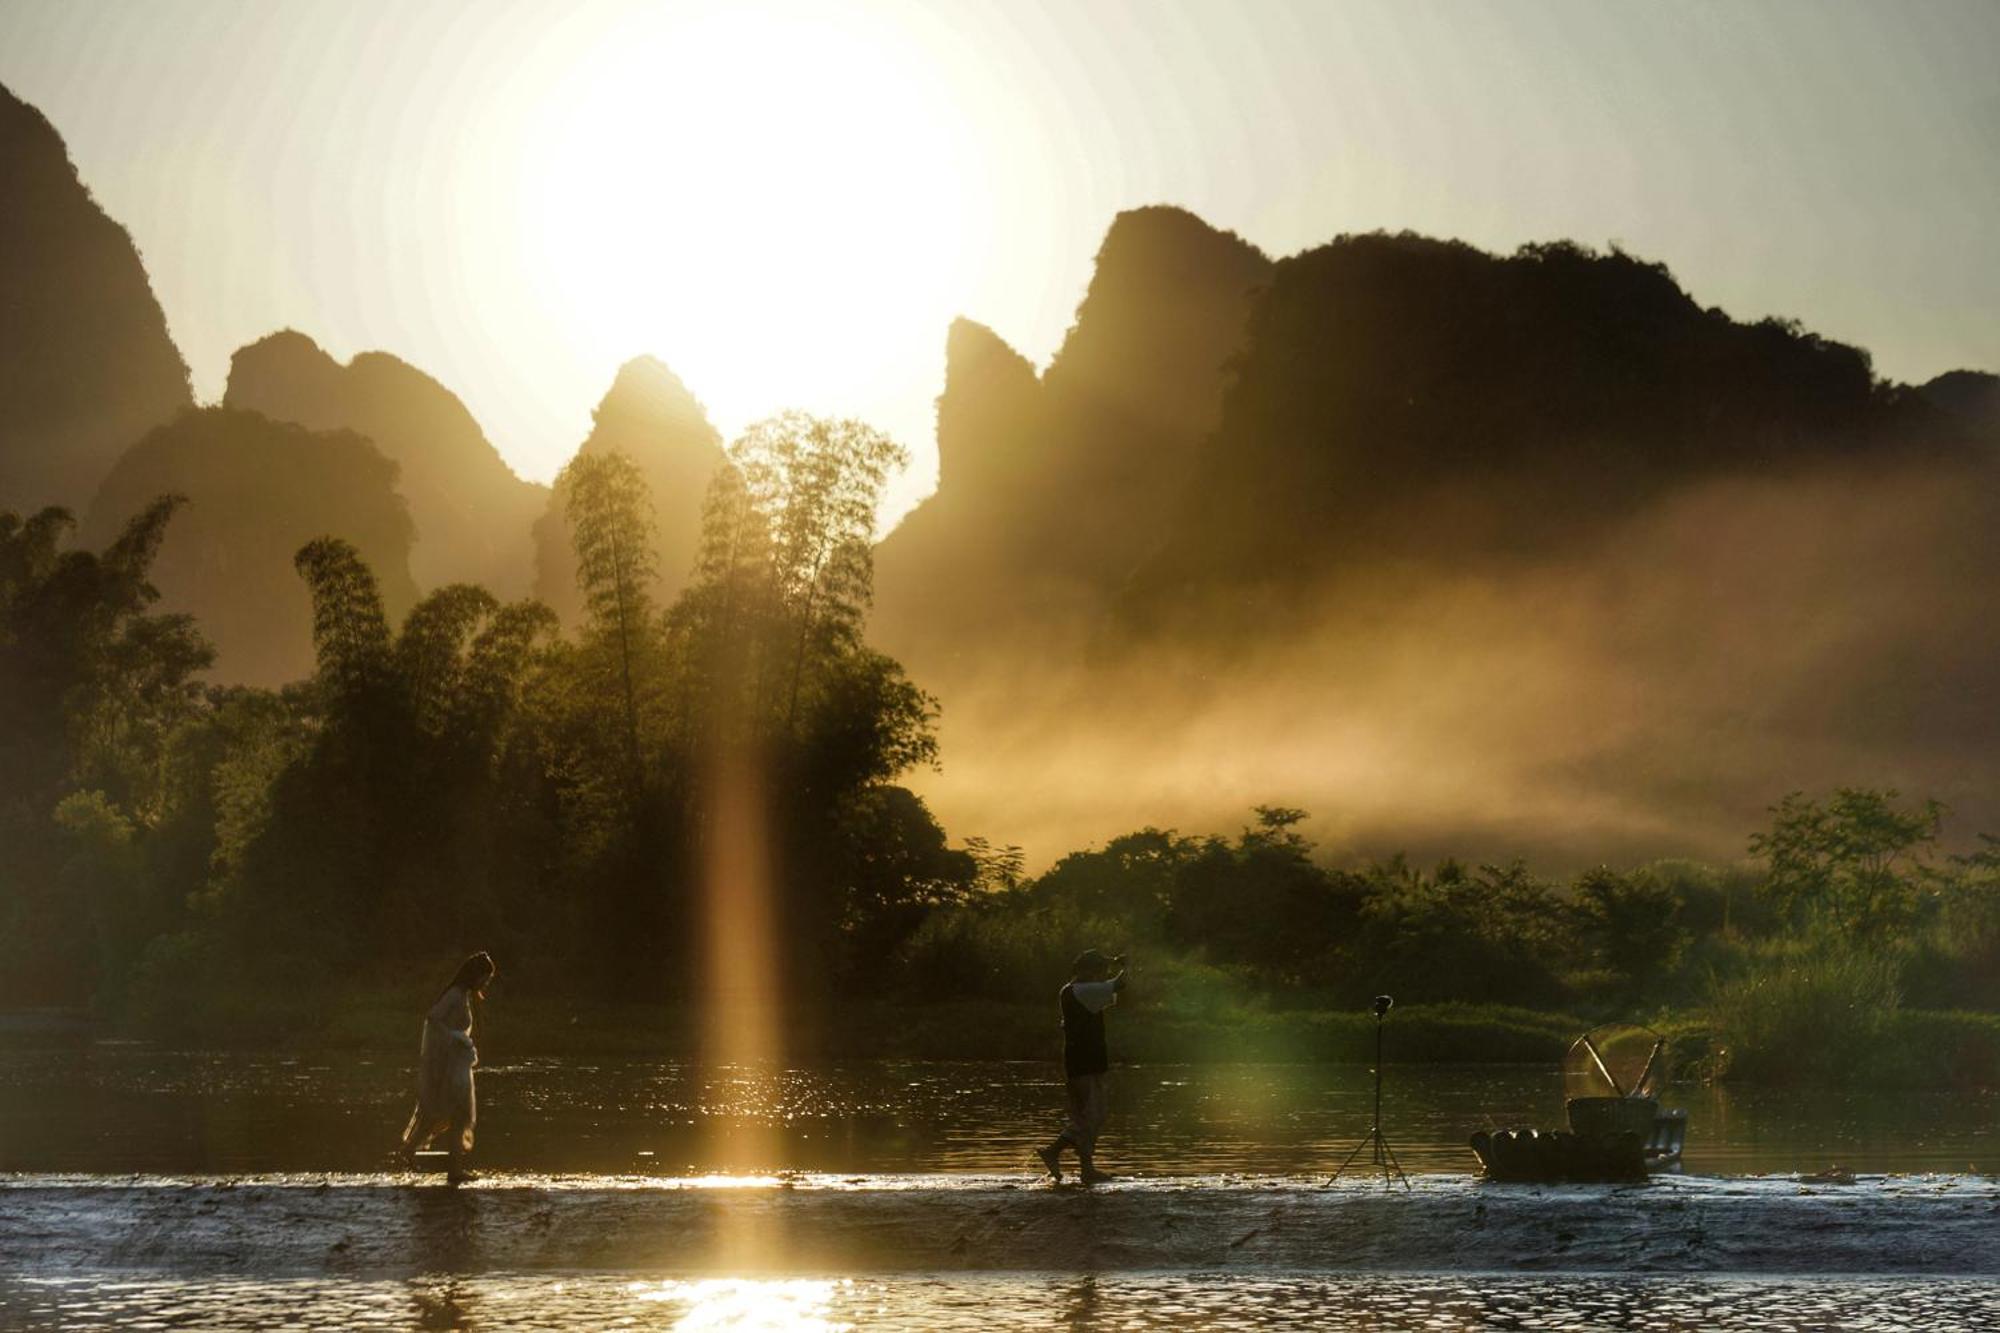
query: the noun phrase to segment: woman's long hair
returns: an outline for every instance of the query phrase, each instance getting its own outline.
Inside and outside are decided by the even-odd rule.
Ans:
[[[452,979],[440,993],[440,999],[453,988],[464,988],[469,994],[480,988],[497,974],[497,967],[488,953],[481,951],[470,955],[458,968]]]

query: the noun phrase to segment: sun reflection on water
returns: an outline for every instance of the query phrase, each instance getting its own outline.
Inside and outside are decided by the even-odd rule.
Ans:
[[[762,1280],[721,1278],[683,1281],[631,1282],[626,1289],[637,1301],[685,1308],[672,1327],[678,1330],[784,1330],[788,1333],[834,1333],[856,1327],[830,1317],[834,1300],[853,1284],[852,1280],[782,1279]]]

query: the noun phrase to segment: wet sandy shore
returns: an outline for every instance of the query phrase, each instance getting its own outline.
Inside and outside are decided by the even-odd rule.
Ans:
[[[956,1272],[1133,1273],[1543,1272],[1649,1274],[2000,1275],[2000,1180],[1966,1176],[1864,1177],[1849,1186],[1779,1178],[1665,1178],[1637,1187],[1498,1186],[1459,1176],[1417,1176],[1412,1193],[1364,1180],[1321,1189],[1317,1181],[1280,1177],[1198,1177],[1056,1189],[1015,1176],[821,1176],[716,1180],[502,1176],[454,1190],[430,1178],[380,1175],[220,1177],[0,1176],[0,1249],[15,1276],[92,1272],[374,1278],[443,1273],[636,1272],[673,1275],[888,1274]]]

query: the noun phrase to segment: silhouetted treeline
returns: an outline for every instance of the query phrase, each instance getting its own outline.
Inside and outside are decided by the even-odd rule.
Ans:
[[[296,550],[295,569],[311,605],[312,678],[279,691],[198,683],[212,655],[191,618],[154,614],[149,569],[179,502],[153,503],[102,553],[65,548],[69,517],[57,509],[0,524],[0,815],[9,863],[0,874],[0,1004],[93,1004],[144,1025],[265,1034],[307,1024],[335,991],[393,980],[474,946],[492,948],[527,985],[620,998],[667,998],[695,991],[717,770],[748,774],[775,883],[773,960],[807,994],[877,974],[929,905],[962,897],[977,868],[894,777],[935,757],[932,702],[860,636],[870,585],[870,523],[898,447],[866,426],[787,414],[748,431],[708,491],[698,554],[684,593],[669,607],[653,601],[652,501],[638,467],[618,451],[581,455],[560,478],[585,612],[580,633],[565,637],[545,605],[501,602],[475,584],[446,585],[391,616],[377,574],[351,542],[320,536]]]

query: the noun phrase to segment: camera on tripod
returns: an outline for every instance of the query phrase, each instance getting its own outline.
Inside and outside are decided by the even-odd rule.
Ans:
[[[1369,1009],[1377,1021],[1373,1098],[1373,1119],[1368,1133],[1341,1164],[1326,1183],[1330,1185],[1353,1165],[1364,1149],[1370,1151],[1369,1167],[1381,1169],[1385,1188],[1398,1179],[1408,1191],[1412,1188],[1381,1128],[1382,1082],[1383,1022],[1393,1005],[1393,996],[1380,994],[1373,998]]]

